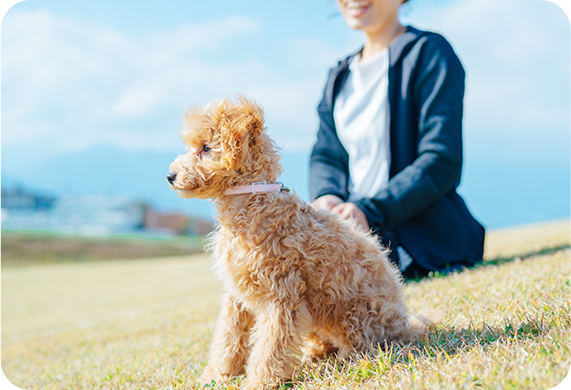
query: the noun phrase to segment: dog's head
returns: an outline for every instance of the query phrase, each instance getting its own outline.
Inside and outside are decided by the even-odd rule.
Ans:
[[[185,112],[180,136],[187,147],[187,153],[178,156],[170,166],[167,178],[170,185],[183,198],[215,198],[221,195],[227,188],[261,181],[274,182],[281,173],[282,169],[274,143],[265,130],[262,108],[252,101],[240,95],[235,102],[227,99],[206,105],[203,109],[196,106]]]

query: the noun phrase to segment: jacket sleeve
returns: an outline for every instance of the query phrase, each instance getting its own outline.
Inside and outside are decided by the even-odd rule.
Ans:
[[[333,117],[333,109],[328,107],[328,100],[326,96],[328,86],[322,100],[318,107],[318,111],[320,123],[316,142],[313,148],[310,159],[310,192],[312,200],[327,194],[335,195],[346,201],[349,195],[348,182],[349,184],[348,159],[348,155],[341,143],[336,133]],[[329,79],[330,83],[333,79],[330,75]]]
[[[355,202],[366,215],[371,227],[379,231],[389,231],[427,208],[448,192],[459,185],[462,166],[462,120],[465,73],[459,60],[446,40],[438,35],[434,35],[423,43],[410,77],[411,89],[415,109],[418,113],[418,133],[416,153],[417,157],[412,164],[402,170],[390,179],[387,187],[371,198],[364,198]]]

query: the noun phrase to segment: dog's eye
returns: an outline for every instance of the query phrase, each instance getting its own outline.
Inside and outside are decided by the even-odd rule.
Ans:
[[[208,153],[211,149],[208,145],[204,145],[203,148],[203,150],[201,150],[205,153]]]

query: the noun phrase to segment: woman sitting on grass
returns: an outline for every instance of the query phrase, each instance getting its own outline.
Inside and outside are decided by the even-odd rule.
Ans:
[[[465,73],[459,60],[448,42],[440,35],[401,25],[398,19],[398,9],[406,0],[338,0],[340,11],[350,27],[363,31],[366,40],[361,50],[342,61],[330,71],[322,100],[318,108],[320,125],[310,162],[310,189],[314,207],[330,210],[345,219],[352,217],[365,229],[372,229],[391,250],[391,260],[399,267],[405,278],[423,277],[432,271],[446,272],[473,265],[483,257],[484,229],[472,216],[456,190],[460,182],[462,166],[462,117]]]

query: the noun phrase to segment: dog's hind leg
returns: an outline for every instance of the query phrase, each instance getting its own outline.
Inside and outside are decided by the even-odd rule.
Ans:
[[[313,332],[312,332],[305,341],[303,348],[303,354],[304,352],[303,361],[304,363],[309,362],[316,361],[328,355],[330,355],[338,351],[338,349],[329,338],[323,336],[323,335]]]
[[[209,354],[209,362],[205,370],[201,379],[201,383],[210,383],[213,379],[217,382],[222,381],[224,378],[237,376],[243,373],[248,357],[250,331],[253,325],[253,315],[243,307],[243,305],[233,296],[228,292],[223,297],[221,310],[217,321],[213,340]]]
[[[241,385],[243,389],[259,389],[278,386],[283,380],[292,379],[295,368],[300,364],[302,338],[307,335],[310,329],[311,317],[304,303],[293,309],[291,302],[284,302],[269,304],[262,312],[256,315],[255,326],[252,334],[253,342],[253,347],[247,367],[247,378]]]
[[[348,357],[352,352],[359,351],[364,351],[374,346],[379,345],[398,339],[408,328],[408,318],[405,307],[399,301],[391,302],[376,301],[361,298],[357,298],[350,301],[350,308],[345,312],[336,329],[336,338],[331,339],[339,348],[338,356],[342,358]]]

